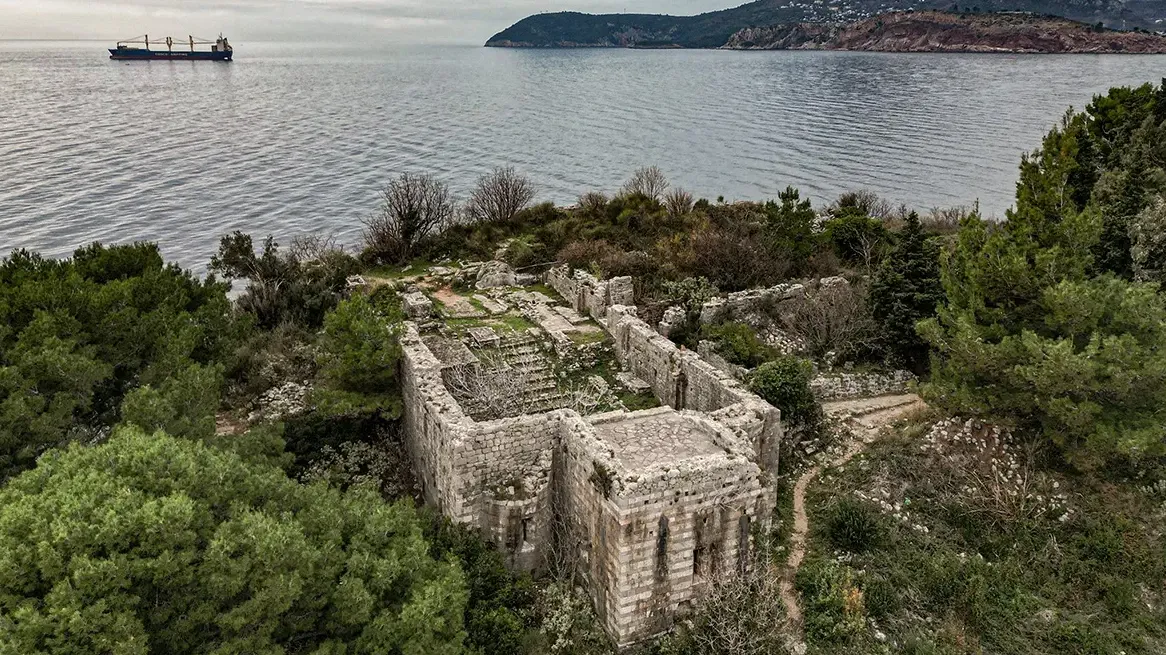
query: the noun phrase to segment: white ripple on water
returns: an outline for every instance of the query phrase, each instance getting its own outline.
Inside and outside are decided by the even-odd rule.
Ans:
[[[757,53],[642,51],[511,51],[464,48],[334,52],[313,60],[296,47],[266,44],[249,47],[232,66],[109,62],[94,45],[0,44],[0,252],[25,247],[60,256],[89,241],[158,240],[168,256],[201,271],[224,233],[238,229],[286,242],[300,233],[327,231],[354,242],[382,184],[401,171],[434,172],[464,195],[477,176],[496,165],[512,164],[534,177],[544,199],[568,203],[584,190],[616,188],[639,165],[659,164],[675,183],[704,196],[763,199],[792,184],[819,203],[845,190],[863,186],[921,209],[981,200],[987,213],[999,216],[1010,203],[1020,151],[1033,147],[1069,104],[1081,106],[1107,86],[1157,80],[1166,64],[1164,57],[1061,57],[909,56],[844,53]]]

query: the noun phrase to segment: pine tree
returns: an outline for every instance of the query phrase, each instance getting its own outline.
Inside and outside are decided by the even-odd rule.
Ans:
[[[871,286],[870,299],[872,314],[880,325],[882,345],[894,363],[921,371],[927,362],[928,345],[917,334],[915,327],[919,321],[934,316],[938,305],[944,298],[940,275],[938,247],[927,238],[918,215],[912,211],[891,253],[886,257]]]

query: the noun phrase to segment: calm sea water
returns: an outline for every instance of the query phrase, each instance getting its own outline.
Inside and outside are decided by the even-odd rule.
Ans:
[[[0,43],[0,253],[22,247],[60,256],[89,241],[158,240],[169,258],[203,271],[220,235],[237,229],[287,242],[299,233],[334,233],[346,242],[358,240],[361,218],[374,209],[378,189],[399,171],[433,172],[463,194],[478,175],[496,165],[514,165],[537,180],[541,199],[567,203],[589,188],[613,190],[638,166],[658,164],[675,183],[710,198],[765,199],[788,185],[798,186],[818,203],[849,189],[867,188],[920,209],[980,202],[988,215],[1000,215],[1010,205],[1020,153],[1033,147],[1070,104],[1080,107],[1108,87],[1160,80],[1166,68],[1166,57],[926,55],[840,53],[598,50],[524,51],[429,46],[378,50],[307,45],[238,43],[236,62],[110,62],[101,43]]]

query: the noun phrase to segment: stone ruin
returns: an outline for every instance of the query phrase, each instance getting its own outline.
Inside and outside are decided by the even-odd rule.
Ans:
[[[510,566],[531,572],[564,567],[584,580],[601,623],[620,647],[662,633],[718,579],[750,568],[753,536],[770,525],[774,499],[772,489],[783,432],[779,412],[694,353],[679,348],[635,315],[630,277],[602,282],[587,274],[557,268],[545,278],[571,307],[527,306],[525,313],[539,319],[540,330],[554,342],[569,338],[574,314],[592,318],[607,332],[621,368],[618,379],[650,390],[664,406],[642,411],[621,410],[588,415],[567,406],[491,420],[475,420],[472,409],[457,400],[447,384],[449,368],[473,364],[473,353],[420,331],[417,323],[407,323],[403,339],[402,383],[405,399],[405,439],[426,501],[453,519],[477,527],[502,550]],[[412,305],[425,305],[415,296]]]

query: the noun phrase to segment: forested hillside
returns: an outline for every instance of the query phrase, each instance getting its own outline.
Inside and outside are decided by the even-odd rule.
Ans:
[[[974,13],[1020,11],[1060,16],[1091,24],[1101,23],[1110,28],[1165,30],[1166,4],[1165,0],[1068,0],[1061,2],[1046,0],[977,0],[963,3],[940,0],[913,2],[906,0],[850,0],[827,4],[781,0],[757,0],[737,7],[693,16],[677,16],[627,13],[596,15],[573,12],[547,13],[531,16],[492,37],[485,45],[501,47],[654,47],[717,48],[725,44],[734,33],[746,28],[795,23],[850,23],[894,10],[956,10]]]

